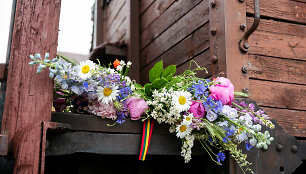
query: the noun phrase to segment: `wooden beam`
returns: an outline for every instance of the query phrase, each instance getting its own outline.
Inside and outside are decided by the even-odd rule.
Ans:
[[[57,46],[61,0],[24,0],[22,1],[17,1],[11,47],[9,67],[8,72],[6,96],[2,125],[2,134],[7,134],[11,152],[15,160],[14,169],[14,173],[39,173],[40,162],[41,138],[41,125],[43,121],[49,121],[51,118],[51,111],[53,92],[52,94],[53,86],[52,81],[48,76],[47,70],[40,74],[36,74],[35,68],[28,65],[30,60],[29,55],[39,52],[42,54],[49,52],[51,57],[55,57]]]
[[[139,82],[139,77],[140,67],[139,63],[140,55],[140,44],[139,19],[139,1],[137,0],[127,0],[127,20],[128,24],[127,31],[128,36],[127,37],[128,53],[127,60],[131,61],[133,63],[131,68],[130,71],[130,77],[138,82]]]

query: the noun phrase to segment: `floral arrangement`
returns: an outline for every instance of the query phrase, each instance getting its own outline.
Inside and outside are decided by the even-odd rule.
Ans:
[[[79,64],[61,55],[49,60],[49,54],[45,53],[45,59],[41,58],[40,54],[30,55],[31,60],[30,65],[38,64],[37,73],[40,73],[44,68],[48,67],[50,72],[49,75],[55,81],[54,107],[56,111],[66,111],[80,113],[89,113],[100,117],[114,120],[114,123],[122,123],[127,119],[144,121],[148,119],[153,119],[160,123],[165,123],[170,125],[169,133],[174,133],[182,141],[181,154],[187,164],[191,159],[192,148],[195,140],[199,141],[214,162],[220,165],[225,159],[225,151],[229,151],[230,156],[234,158],[238,164],[243,170],[250,171],[247,155],[242,153],[242,150],[237,147],[241,143],[245,144],[246,151],[254,147],[267,149],[271,142],[275,139],[269,135],[269,131],[262,131],[262,125],[271,129],[275,128],[268,116],[261,110],[255,111],[255,105],[234,101],[234,87],[228,78],[221,77],[210,79],[197,78],[196,71],[207,71],[198,65],[194,70],[187,69],[182,75],[174,75],[176,72],[176,65],[170,65],[164,69],[162,61],[156,63],[149,73],[149,82],[143,86],[130,79],[127,75],[129,69],[132,63],[117,60],[107,67],[95,63],[89,60],[84,61]]]

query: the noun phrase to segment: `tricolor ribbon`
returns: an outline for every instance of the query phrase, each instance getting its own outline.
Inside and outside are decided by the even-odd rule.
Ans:
[[[147,153],[148,151],[149,146],[151,138],[153,127],[154,121],[153,119],[149,119],[145,121],[144,120],[143,127],[142,139],[140,152],[139,159],[140,160],[144,161]]]

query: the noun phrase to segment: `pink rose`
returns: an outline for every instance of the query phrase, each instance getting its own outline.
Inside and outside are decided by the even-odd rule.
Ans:
[[[234,87],[230,80],[226,78],[222,77],[219,77],[214,80],[217,84],[211,86],[210,88],[210,92],[213,99],[221,101],[223,105],[230,105],[234,98]],[[217,83],[219,82],[220,84]]]
[[[205,109],[202,103],[194,101],[193,100],[189,110],[190,113],[193,113],[193,116],[199,118],[203,118],[205,113]]]
[[[140,119],[141,115],[145,113],[145,109],[148,109],[148,106],[144,99],[140,99],[133,97],[126,99],[126,106],[128,107],[131,119],[132,120],[136,120]]]

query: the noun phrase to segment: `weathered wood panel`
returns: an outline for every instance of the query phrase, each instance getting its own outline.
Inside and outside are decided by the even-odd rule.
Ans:
[[[250,47],[251,47],[249,53],[254,54],[265,55],[269,56],[287,58],[301,60],[306,60],[306,39],[303,37],[289,35],[274,33],[264,32],[260,31],[256,31],[251,37],[249,41]]]
[[[275,81],[291,83],[302,84],[306,85],[306,61],[300,61],[289,59],[283,59],[272,57],[263,56],[255,55],[249,55],[248,58],[248,63],[249,77],[258,79]]]
[[[140,8],[139,6],[140,10],[139,8],[140,12],[140,15],[144,13],[155,0],[139,0]]]
[[[306,24],[306,3],[296,1],[288,0],[260,0],[260,5],[261,15],[278,19],[283,20]],[[252,13],[254,13],[253,6],[253,0],[247,0],[247,12]]]
[[[146,11],[146,12],[141,15],[140,20],[141,21],[140,30],[142,31],[149,25],[159,17],[168,7],[172,5],[173,2],[175,2],[175,0],[156,0]]]
[[[60,8],[60,0],[39,0],[35,1],[29,0],[17,1],[11,48],[7,85],[5,106],[2,124],[2,133],[9,135],[9,142],[13,156],[15,160],[14,173],[39,173],[40,161],[41,125],[42,121],[49,121],[51,118],[51,109],[53,93],[53,87],[52,80],[49,78],[47,70],[40,74],[36,74],[36,70],[28,65],[30,60],[28,56],[37,52],[45,53],[49,52],[51,57],[55,57],[57,45]]]
[[[287,35],[298,36],[304,38],[306,37],[306,27],[305,25],[289,23],[285,22],[281,22],[273,20],[261,19],[258,27],[255,32],[259,31],[273,33]],[[247,26],[248,28],[252,25],[254,17],[247,17]],[[249,38],[252,39],[252,36]]]
[[[152,68],[155,63],[162,59],[164,62],[165,66],[173,64],[177,65],[181,65],[186,62],[188,62],[196,56],[200,55],[201,53],[206,51],[209,47],[209,23],[207,23],[183,40],[174,46],[169,50],[154,60],[148,65],[143,68],[141,72],[143,82],[147,82],[148,78],[146,74],[148,74],[149,70]],[[201,57],[204,59],[209,62],[209,57]],[[206,52],[205,54],[210,54]]]
[[[263,110],[268,114],[275,120],[276,120],[278,124],[282,126],[287,132],[294,136],[301,137],[305,137],[306,131],[306,111],[291,110],[285,109],[274,108],[262,107]]]
[[[289,84],[283,83],[273,82],[269,81],[265,81],[250,79],[250,97],[255,100],[258,104],[258,105],[265,106],[281,108],[288,109],[305,110],[306,106],[306,102],[305,104],[306,98],[306,86],[304,85]]]
[[[118,14],[120,13],[121,9],[125,6],[126,2],[126,0],[114,0],[106,7],[105,12],[106,16],[105,14],[106,19],[105,19],[106,24],[105,27],[106,25],[106,30],[109,30],[113,22],[117,21]]]
[[[174,3],[161,15],[152,23],[145,29],[144,31],[142,27],[141,40],[141,50],[145,47],[156,38],[162,34],[165,30],[175,23],[185,15],[201,1],[202,0],[197,0],[187,1],[181,0]],[[200,10],[198,7],[198,10],[204,12],[208,6],[208,2],[203,2],[207,4],[204,8]],[[201,18],[201,16],[197,16],[197,14],[194,14],[193,19],[196,20],[197,18]],[[179,24],[182,25],[187,25],[187,23],[183,24]],[[141,23],[143,22],[141,19]],[[190,12],[193,13],[195,12]]]
[[[111,23],[109,27],[109,29],[108,27],[105,34],[106,36],[106,41],[109,42],[115,42],[119,41],[122,36],[123,34],[124,36],[124,29],[125,31],[128,26],[127,25],[126,18],[127,20],[127,11],[128,9],[126,3],[124,3],[122,7],[123,8],[120,8],[116,16]],[[111,7],[106,7],[109,8]]]
[[[194,8],[187,14],[184,16],[170,27],[157,38],[152,42],[142,51],[141,52],[141,58],[140,63],[143,67],[147,65],[152,61],[161,55],[193,32],[198,28],[208,22],[209,14],[208,16],[209,11],[208,2],[204,1],[201,2],[203,3],[201,3]]]

